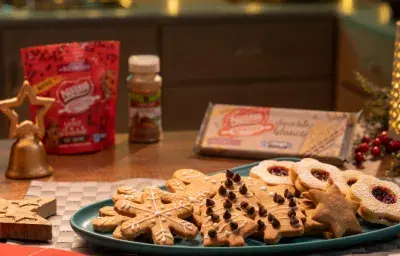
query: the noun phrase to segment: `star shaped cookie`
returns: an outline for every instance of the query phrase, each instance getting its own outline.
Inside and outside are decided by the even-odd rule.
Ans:
[[[336,185],[329,182],[326,191],[311,189],[309,192],[311,198],[317,206],[311,219],[320,223],[328,225],[332,231],[333,237],[341,237],[346,234],[352,234],[361,233],[362,229],[356,218],[356,213],[360,203],[346,199],[341,193],[339,189]]]

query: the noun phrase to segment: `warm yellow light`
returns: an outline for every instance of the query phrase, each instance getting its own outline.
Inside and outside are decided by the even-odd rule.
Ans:
[[[125,8],[130,8],[133,2],[132,0],[119,0],[120,5]]]
[[[54,0],[55,3],[60,5],[64,3],[64,0]]]
[[[167,2],[167,6],[166,10],[169,15],[174,16],[178,15],[180,7],[180,0],[168,0]]]
[[[388,24],[390,22],[391,14],[391,8],[389,4],[387,3],[381,3],[379,4],[378,13],[378,20],[379,24],[384,25]]]
[[[92,18],[96,18],[100,16],[101,14],[102,13],[98,10],[92,9],[91,10],[87,10],[86,15],[87,13],[87,17]]]
[[[262,5],[260,3],[254,2],[249,2],[251,3],[247,3],[244,7],[245,12],[251,14],[256,14],[260,13],[262,9]]]
[[[354,0],[342,0],[340,4],[340,9],[342,13],[346,15],[350,15],[354,13]]]

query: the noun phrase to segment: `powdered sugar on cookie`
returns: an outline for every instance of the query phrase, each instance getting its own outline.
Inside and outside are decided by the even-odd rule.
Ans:
[[[293,184],[290,178],[290,174],[294,164],[294,162],[288,161],[283,161],[265,160],[258,165],[252,168],[250,172],[250,176],[263,180],[266,184],[271,185],[293,185]]]

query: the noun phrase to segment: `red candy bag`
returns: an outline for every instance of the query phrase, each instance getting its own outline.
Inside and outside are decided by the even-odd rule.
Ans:
[[[33,87],[39,96],[54,97],[56,101],[46,115],[45,120],[46,131],[43,142],[48,153],[61,154],[72,154],[97,151],[113,145],[115,141],[115,121],[119,63],[119,41],[95,41],[93,42],[79,42],[30,47],[21,49],[21,55],[25,76]],[[35,115],[36,107],[31,105],[31,113]]]

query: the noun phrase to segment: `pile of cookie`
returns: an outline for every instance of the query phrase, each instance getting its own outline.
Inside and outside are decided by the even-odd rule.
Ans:
[[[183,169],[175,171],[173,178],[166,181],[167,192],[156,187],[146,187],[142,192],[123,185],[112,198],[114,205],[101,208],[98,217],[92,220],[94,230],[98,232],[113,232],[113,237],[120,239],[135,240],[141,238],[152,240],[155,244],[174,245],[174,234],[186,239],[194,239],[199,231],[202,236],[204,246],[243,246],[247,237],[262,239],[266,244],[277,244],[283,237],[310,236],[322,236],[328,238],[334,238],[363,232],[356,215],[366,221],[386,225],[392,225],[400,222],[400,204],[398,200],[400,189],[396,184],[378,179],[353,170],[342,171],[335,167],[307,157],[299,162],[265,160],[251,169],[250,176],[243,177],[229,170],[208,177],[197,170]]]

